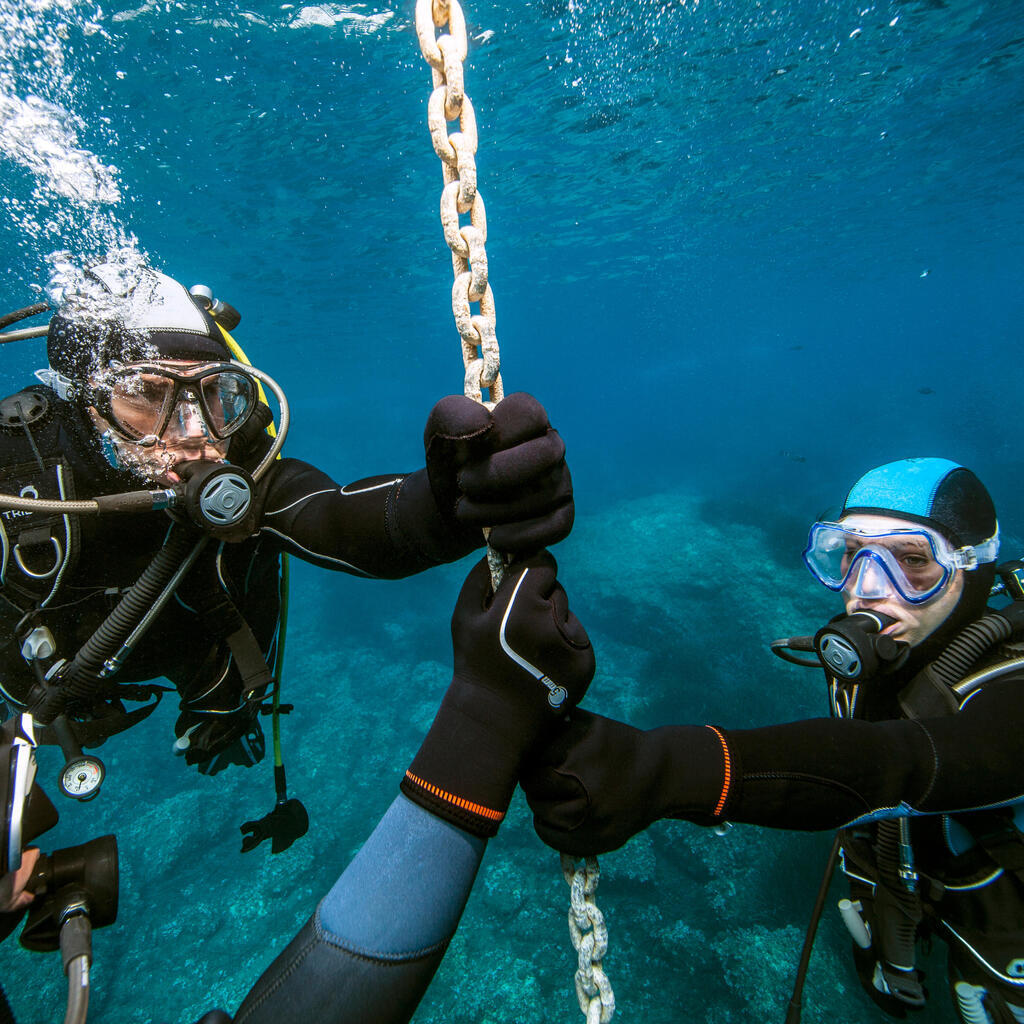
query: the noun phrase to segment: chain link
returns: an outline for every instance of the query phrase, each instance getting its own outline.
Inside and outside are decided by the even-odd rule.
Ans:
[[[588,1024],[606,1024],[613,1019],[615,1011],[615,997],[609,981],[602,967],[602,961],[608,946],[608,935],[605,920],[595,901],[595,894],[600,875],[597,859],[589,856],[581,865],[573,857],[563,854],[561,860],[563,874],[570,889],[569,929],[573,945],[578,954],[578,966],[575,976],[576,991],[580,1007]]]
[[[474,109],[464,87],[464,63],[468,50],[465,20],[459,0],[416,0],[415,25],[421,51],[432,70],[433,88],[428,104],[428,125],[434,150],[441,161],[444,184],[440,204],[440,217],[445,240],[451,252],[453,270],[452,311],[461,342],[465,371],[464,394],[492,409],[503,397],[494,300],[488,279],[486,210],[477,188],[475,157],[479,140]],[[588,858],[582,866],[563,854],[562,870],[570,889],[569,930],[579,960],[574,982],[580,1006],[588,1024],[608,1024],[615,1012],[615,997],[601,963],[608,944],[607,928],[594,896],[600,875],[596,858]],[[505,574],[501,556],[488,545],[487,555],[495,590]],[[459,131],[448,134],[448,122],[459,121]],[[436,29],[447,25],[450,33],[436,37]],[[471,223],[463,225],[460,218],[469,213]],[[483,399],[483,390],[489,391],[489,400]]]
[[[434,151],[441,161],[444,186],[439,209],[445,241],[451,250],[454,280],[452,295],[453,316],[461,341],[465,371],[464,394],[492,409],[503,397],[494,300],[488,281],[486,211],[477,187],[475,156],[478,144],[477,124],[472,103],[464,88],[464,61],[469,50],[464,15],[458,0],[417,0],[415,11],[416,31],[423,56],[431,67],[434,87],[429,100],[427,119]],[[448,123],[457,119],[459,130],[449,134]],[[447,25],[448,33],[436,36],[436,30]],[[460,217],[469,214],[469,224],[461,223]]]

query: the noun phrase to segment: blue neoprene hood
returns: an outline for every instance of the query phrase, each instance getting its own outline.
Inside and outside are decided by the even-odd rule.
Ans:
[[[863,513],[895,516],[935,528],[955,546],[980,544],[994,535],[997,529],[995,509],[988,492],[972,471],[950,460],[939,458],[913,458],[887,464],[872,470],[858,480],[847,495],[842,514]]]
[[[902,460],[884,465],[868,472],[853,485],[844,504],[844,514],[855,507],[861,509],[872,508],[899,513],[909,514],[922,519],[930,519],[935,499],[941,485],[950,473],[963,467],[949,460],[940,458],[916,458]]]

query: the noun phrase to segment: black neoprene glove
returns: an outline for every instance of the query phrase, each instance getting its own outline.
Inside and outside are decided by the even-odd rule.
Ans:
[[[495,835],[507,809],[526,749],[551,730],[582,697],[593,675],[596,661],[586,632],[569,609],[566,594],[556,580],[556,561],[545,551],[510,567],[497,593],[493,594],[486,560],[482,560],[469,572],[452,617],[454,675],[428,734],[400,785],[403,792],[421,806],[471,833],[485,837]]]
[[[723,734],[709,726],[669,726],[646,731],[575,708],[557,733],[531,751],[520,782],[533,812],[536,832],[544,842],[560,851],[577,856],[595,855],[619,848],[631,837],[660,818],[685,818],[700,824],[712,824],[723,816],[734,767]]]
[[[565,459],[565,444],[551,427],[543,406],[527,393],[515,393],[501,400],[492,412],[464,396],[450,395],[435,405],[428,418],[424,434],[427,475],[441,517],[458,533],[491,527],[490,544],[501,552],[517,555],[530,554],[567,537],[573,524],[574,510],[571,477]]]

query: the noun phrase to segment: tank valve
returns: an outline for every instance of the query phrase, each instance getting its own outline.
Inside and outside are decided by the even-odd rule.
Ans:
[[[241,320],[241,315],[237,309],[229,304],[215,298],[211,289],[207,286],[196,284],[189,289],[190,293],[225,330],[230,332],[236,329]]]

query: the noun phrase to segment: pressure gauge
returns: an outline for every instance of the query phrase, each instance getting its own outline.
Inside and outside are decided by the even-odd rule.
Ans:
[[[105,767],[98,757],[87,755],[80,755],[69,760],[62,769],[59,779],[59,786],[66,796],[83,801],[89,800],[97,795],[105,776]]]

